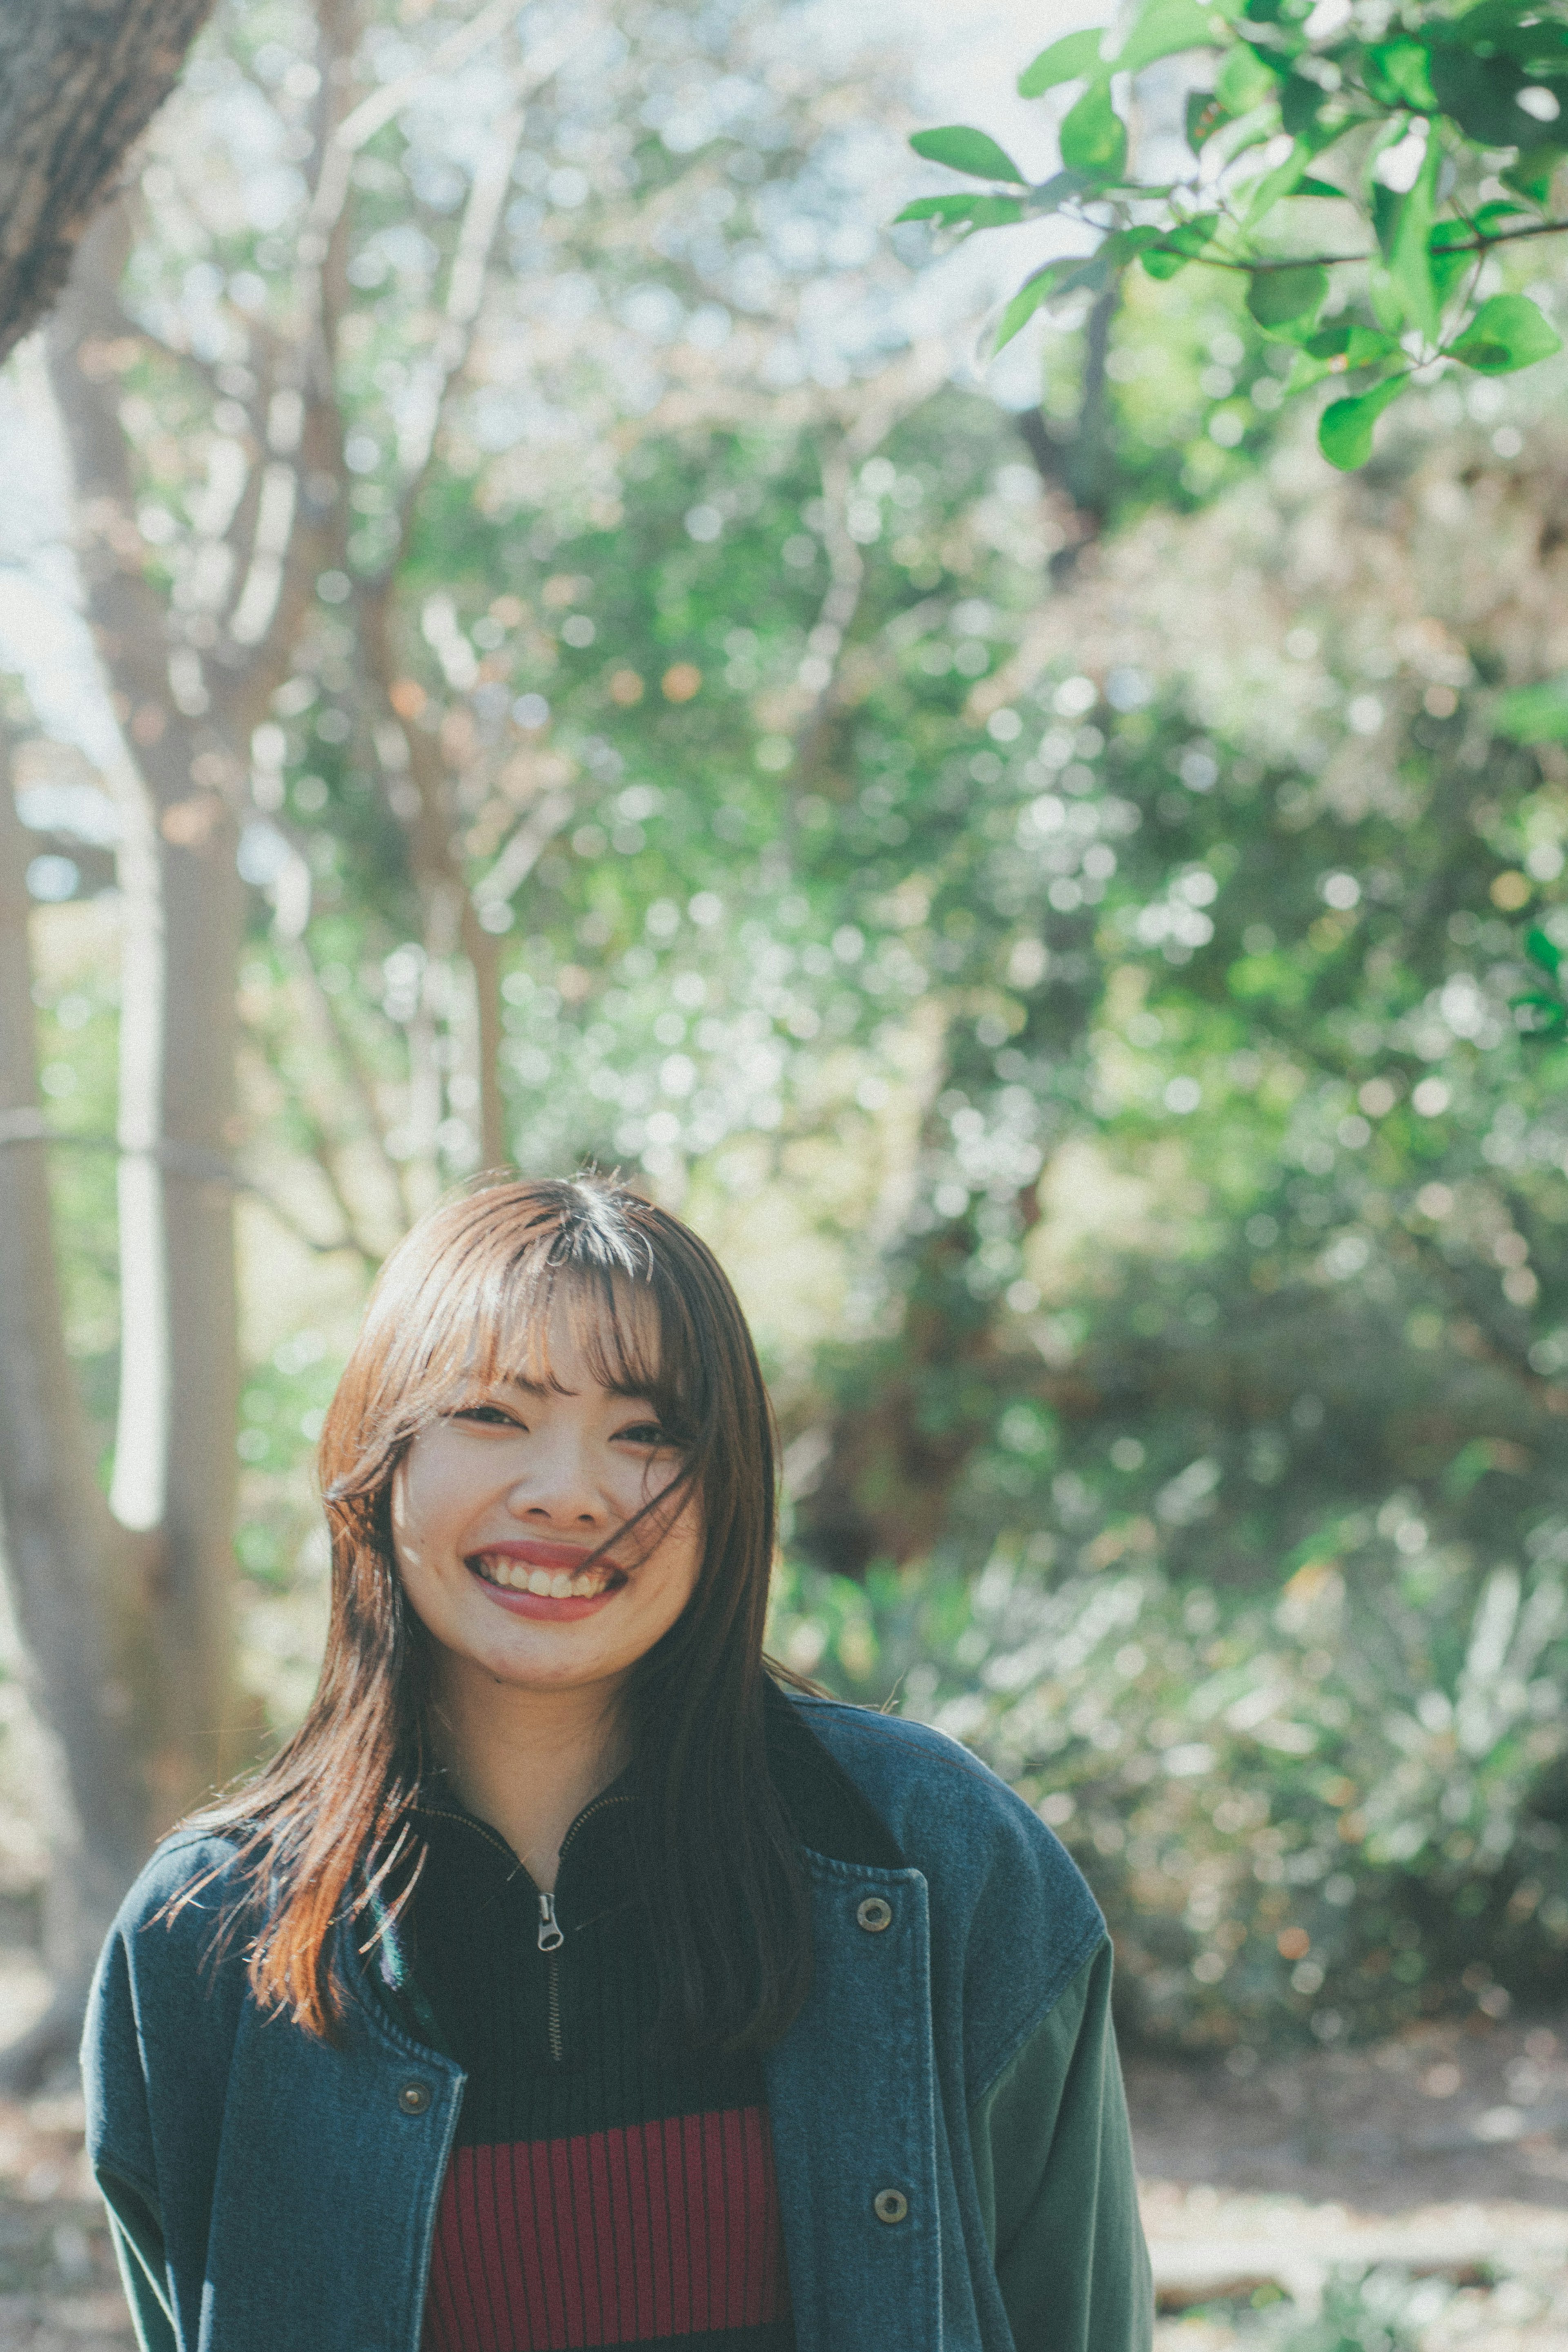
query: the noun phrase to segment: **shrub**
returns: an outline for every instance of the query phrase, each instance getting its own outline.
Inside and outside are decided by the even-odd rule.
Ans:
[[[971,1585],[935,1566],[900,1576],[874,1570],[864,1586],[808,1569],[785,1571],[772,1633],[778,1653],[847,1696],[895,1706],[966,1740],[1060,1832],[1089,1877],[1116,1937],[1124,2021],[1150,2041],[1242,2053],[1272,2039],[1360,2037],[1456,2005],[1495,2015],[1552,1981],[1568,1942],[1568,1850],[1563,1834],[1568,1732],[1561,1695],[1568,1628],[1563,1568],[1548,1543],[1527,1574],[1508,1564],[1479,1572],[1464,1552],[1409,1554],[1359,1514],[1270,1597],[1175,1584],[1133,1541],[1098,1546],[1106,1566],[1052,1582],[999,1552]]]

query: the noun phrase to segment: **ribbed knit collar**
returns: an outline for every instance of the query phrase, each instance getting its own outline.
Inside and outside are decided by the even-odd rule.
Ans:
[[[765,1684],[766,1736],[770,1773],[800,1843],[811,1852],[852,1866],[901,1870],[905,1858],[881,1817],[812,1730],[804,1712],[769,1677]],[[564,1839],[556,1902],[562,1916],[580,1924],[626,1899],[636,1876],[630,1843],[634,1822],[632,1769],[629,1767],[580,1812]],[[501,1883],[524,1868],[501,1834],[466,1810],[451,1788],[444,1771],[430,1774],[415,1811],[426,1836],[460,1840],[467,1866]],[[376,1927],[374,1970],[383,1986],[407,1999],[413,1990],[405,1943],[381,1902],[372,1899],[369,1908]],[[420,2019],[427,2032],[434,2021]]]

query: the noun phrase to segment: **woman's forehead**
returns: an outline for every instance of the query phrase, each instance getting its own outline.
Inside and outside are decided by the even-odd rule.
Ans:
[[[660,1379],[664,1352],[659,1306],[647,1286],[623,1278],[558,1275],[547,1291],[510,1299],[476,1350],[470,1370],[485,1379],[528,1391],[575,1391],[593,1385],[617,1394],[646,1394]]]

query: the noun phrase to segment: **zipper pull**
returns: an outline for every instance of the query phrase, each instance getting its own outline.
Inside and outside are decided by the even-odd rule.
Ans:
[[[540,1920],[538,1935],[538,1948],[543,1953],[552,1953],[559,1949],[565,1940],[564,1933],[557,1920],[552,1894],[541,1893],[538,1897]]]

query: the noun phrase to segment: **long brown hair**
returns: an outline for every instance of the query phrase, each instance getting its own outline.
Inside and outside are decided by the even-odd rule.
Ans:
[[[334,1932],[412,1893],[424,1853],[413,1807],[428,1764],[432,1643],[404,1595],[390,1535],[392,1479],[414,1436],[477,1381],[538,1374],[543,1334],[557,1299],[573,1313],[599,1379],[646,1397],[682,1449],[677,1482],[700,1498],[705,1541],[695,1590],[679,1621],[632,1669],[624,1698],[641,1888],[653,1911],[664,2035],[689,2043],[761,2048],[782,2033],[806,1997],[810,1971],[809,1917],[800,1852],[768,1772],[765,1747],[763,1628],[776,1529],[776,1446],[770,1407],[743,1311],[713,1252],[680,1221],[621,1185],[586,1175],[571,1181],[494,1182],[444,1202],[417,1224],[386,1262],[326,1418],[319,1457],[332,1549],[330,1625],[318,1689],[300,1729],[246,1789],[203,1817],[204,1826],[241,1828],[267,1916],[247,1962],[257,2000],[330,2040],[344,2013]]]

